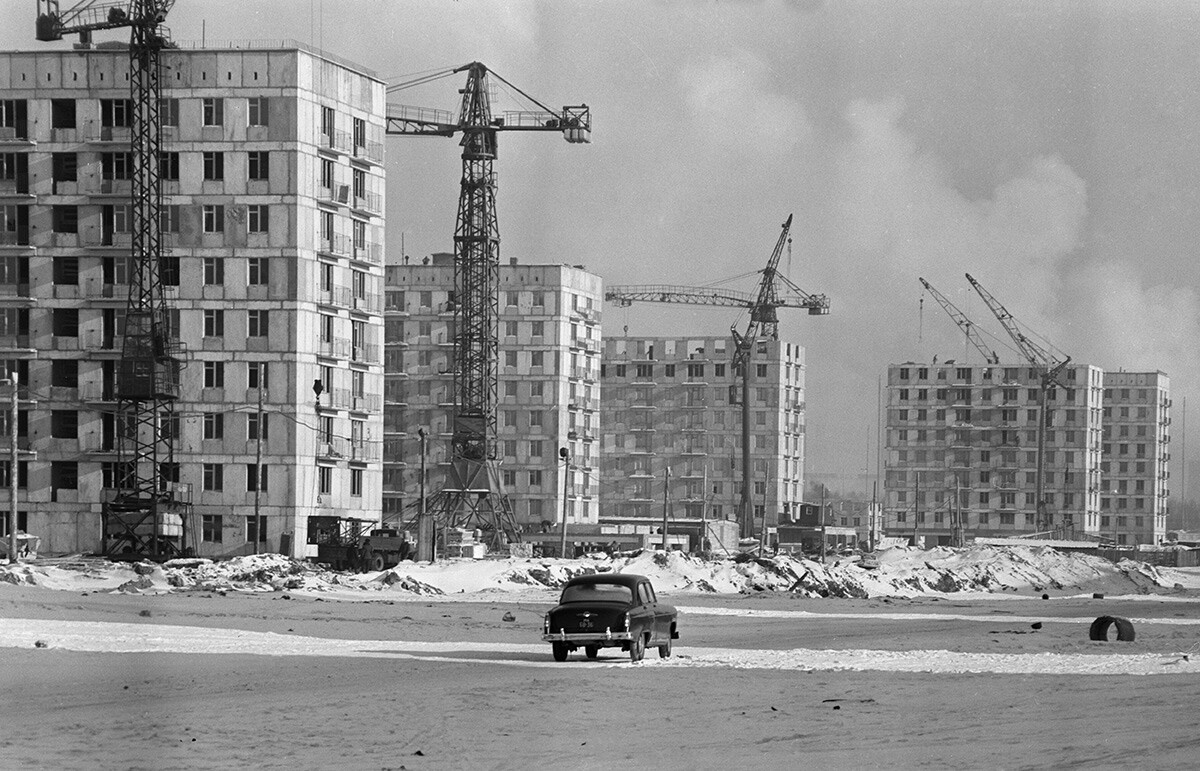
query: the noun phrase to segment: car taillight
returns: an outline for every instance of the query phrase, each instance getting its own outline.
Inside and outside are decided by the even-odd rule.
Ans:
[[[544,634],[549,634],[550,630],[550,615],[551,614],[547,613],[544,618]]]

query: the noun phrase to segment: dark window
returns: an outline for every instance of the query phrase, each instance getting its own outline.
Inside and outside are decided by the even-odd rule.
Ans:
[[[128,127],[132,125],[132,102],[128,99],[102,99],[100,103],[101,107],[101,123],[103,127]]]
[[[223,267],[223,258],[219,257],[205,257],[203,260],[203,280],[205,285],[218,285],[223,284],[224,280]]]
[[[57,285],[77,285],[79,282],[79,258],[76,256],[57,256],[53,258],[53,283]]]
[[[180,258],[177,256],[162,256],[159,263],[160,279],[163,285],[170,286],[180,286]]]
[[[259,467],[258,481],[261,485],[258,491],[266,492],[268,488],[268,474],[269,466],[263,465]],[[254,492],[256,479],[254,471],[255,467],[253,464],[247,464],[246,469],[247,491]]]
[[[268,97],[252,97],[248,99],[248,126],[268,126],[269,102]]]
[[[132,178],[132,153],[105,153],[101,155],[102,165],[102,179],[107,180],[127,180]]]
[[[269,272],[268,268],[269,264],[268,258],[264,257],[253,257],[248,259],[248,284],[253,285],[264,285],[268,283],[269,277]]]
[[[269,179],[269,151],[253,151],[248,154],[248,176],[250,180],[265,180]]]
[[[211,181],[223,180],[224,176],[224,154],[221,152],[203,152],[203,179]]]
[[[53,316],[53,335],[60,337],[78,337],[79,325],[78,309],[70,308],[57,308],[52,310]]]
[[[74,99],[51,99],[51,124],[52,128],[61,129],[72,129],[76,128],[76,104]]]
[[[54,232],[63,233],[78,233],[78,207],[74,205],[55,205],[52,207],[53,217],[53,221],[52,225]]]
[[[202,515],[201,528],[201,542],[219,543],[222,542],[222,515]]]
[[[78,434],[78,413],[74,410],[52,410],[51,419],[52,436],[55,438],[77,438]]]
[[[52,153],[52,180],[58,182],[77,181],[78,175],[78,157],[76,153]]]
[[[256,540],[260,543],[266,543],[267,539],[267,524],[265,515],[248,515],[246,519],[246,541],[253,544]]]
[[[178,113],[179,101],[177,98],[161,98],[159,101],[160,113],[160,124],[163,126],[179,126],[179,111]]]
[[[252,204],[247,206],[247,230],[251,233],[265,233],[269,232],[269,207],[265,204]]]
[[[207,491],[219,491],[223,490],[223,465],[215,463],[205,463],[203,466],[203,489]]]
[[[164,152],[160,154],[160,176],[162,180],[177,181],[180,177],[180,154],[177,152]]]
[[[206,413],[203,418],[203,439],[222,439],[223,435],[224,415],[221,413]]]
[[[204,126],[219,126],[223,125],[223,99],[219,98],[204,98],[202,101],[202,117]]]
[[[52,461],[51,466],[52,488],[57,489],[76,489],[78,485],[78,474],[77,463],[73,461]]]
[[[78,360],[57,359],[52,361],[51,374],[52,374],[51,385],[57,387],[76,388],[78,385]]]

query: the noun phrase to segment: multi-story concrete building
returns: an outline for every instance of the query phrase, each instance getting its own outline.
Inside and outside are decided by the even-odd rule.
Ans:
[[[889,535],[905,535],[928,544],[951,544],[958,533],[966,537],[1000,537],[1035,532],[1037,525],[1036,480],[1039,407],[1038,372],[1026,366],[967,366],[948,361],[937,364],[908,362],[889,366],[887,387],[884,528]],[[1045,499],[1051,528],[1063,534],[1100,533],[1100,470],[1103,374],[1098,367],[1076,364],[1065,369],[1061,376],[1064,387],[1050,392],[1045,445],[1044,481]]]
[[[519,264],[514,260],[499,269],[499,344],[497,414],[497,455],[506,492],[518,524],[530,532],[562,520],[564,506],[568,523],[596,523],[599,509],[598,443],[601,279],[581,267],[558,264]],[[427,495],[440,490],[449,461],[453,409],[454,289],[453,255],[441,252],[412,265],[403,260],[390,260],[386,272],[386,346],[384,497],[385,520],[404,521],[412,518],[419,500],[421,450],[418,428],[426,429]],[[569,452],[569,469],[560,456],[562,448]]]
[[[606,339],[601,380],[602,404],[602,518],[606,523],[627,520],[653,521],[660,516],[669,471],[667,496],[676,517],[737,520],[742,486],[741,379],[732,366],[732,342],[727,338],[618,337]],[[753,369],[750,389],[754,533],[790,518],[791,509],[803,500],[805,436],[805,349],[795,343],[760,340],[750,362]]]
[[[1101,465],[1100,534],[1120,544],[1158,544],[1165,539],[1168,491],[1169,432],[1171,403],[1168,377],[1162,371],[1148,372],[1106,371],[1103,376],[1103,441]]]
[[[160,268],[174,322],[187,353],[174,426],[175,467],[163,469],[184,498],[190,488],[189,544],[205,556],[245,553],[259,546],[303,556],[311,517],[379,519],[382,472],[383,83],[367,70],[301,45],[165,51],[162,56],[162,228],[168,251]],[[23,445],[37,454],[20,472],[26,530],[42,538],[43,551],[66,552],[99,548],[102,504],[114,485],[116,414],[114,383],[130,267],[131,119],[128,51],[106,48],[3,53],[0,59],[0,356],[20,377],[34,403],[22,410],[20,427]]]

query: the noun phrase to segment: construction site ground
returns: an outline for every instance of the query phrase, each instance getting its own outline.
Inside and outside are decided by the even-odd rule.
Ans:
[[[551,768],[864,768],[1195,767],[1197,742],[1181,713],[1199,687],[1197,589],[1103,599],[1085,595],[953,596],[865,599],[806,598],[779,592],[663,596],[680,608],[681,640],[666,662],[652,652],[638,665],[611,648],[593,662],[578,654],[557,665],[539,635],[553,591],[539,598],[372,596],[358,602],[284,592],[187,592],[151,595],[62,591],[0,583],[0,768],[342,768],[346,769]],[[1134,642],[1088,640],[1089,625],[1100,614],[1134,619]]]

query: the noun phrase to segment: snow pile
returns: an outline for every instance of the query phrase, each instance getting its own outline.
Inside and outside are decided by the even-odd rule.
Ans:
[[[139,593],[185,591],[330,593],[359,598],[382,592],[408,596],[473,595],[493,592],[508,596],[531,594],[544,600],[574,576],[601,572],[635,573],[649,576],[659,591],[667,594],[785,592],[808,597],[902,597],[935,594],[1044,590],[1132,594],[1180,587],[1200,588],[1200,576],[1128,560],[1115,564],[1098,557],[1057,551],[1048,547],[976,546],[964,549],[896,547],[879,552],[876,567],[863,567],[855,557],[826,564],[804,558],[739,556],[713,560],[680,552],[642,551],[610,558],[602,555],[581,560],[527,559],[447,560],[431,564],[407,562],[382,572],[363,574],[347,573],[269,553],[217,561],[205,559],[172,560],[160,566],[149,563],[111,563],[98,559],[48,560],[0,567],[0,581],[55,589]]]

